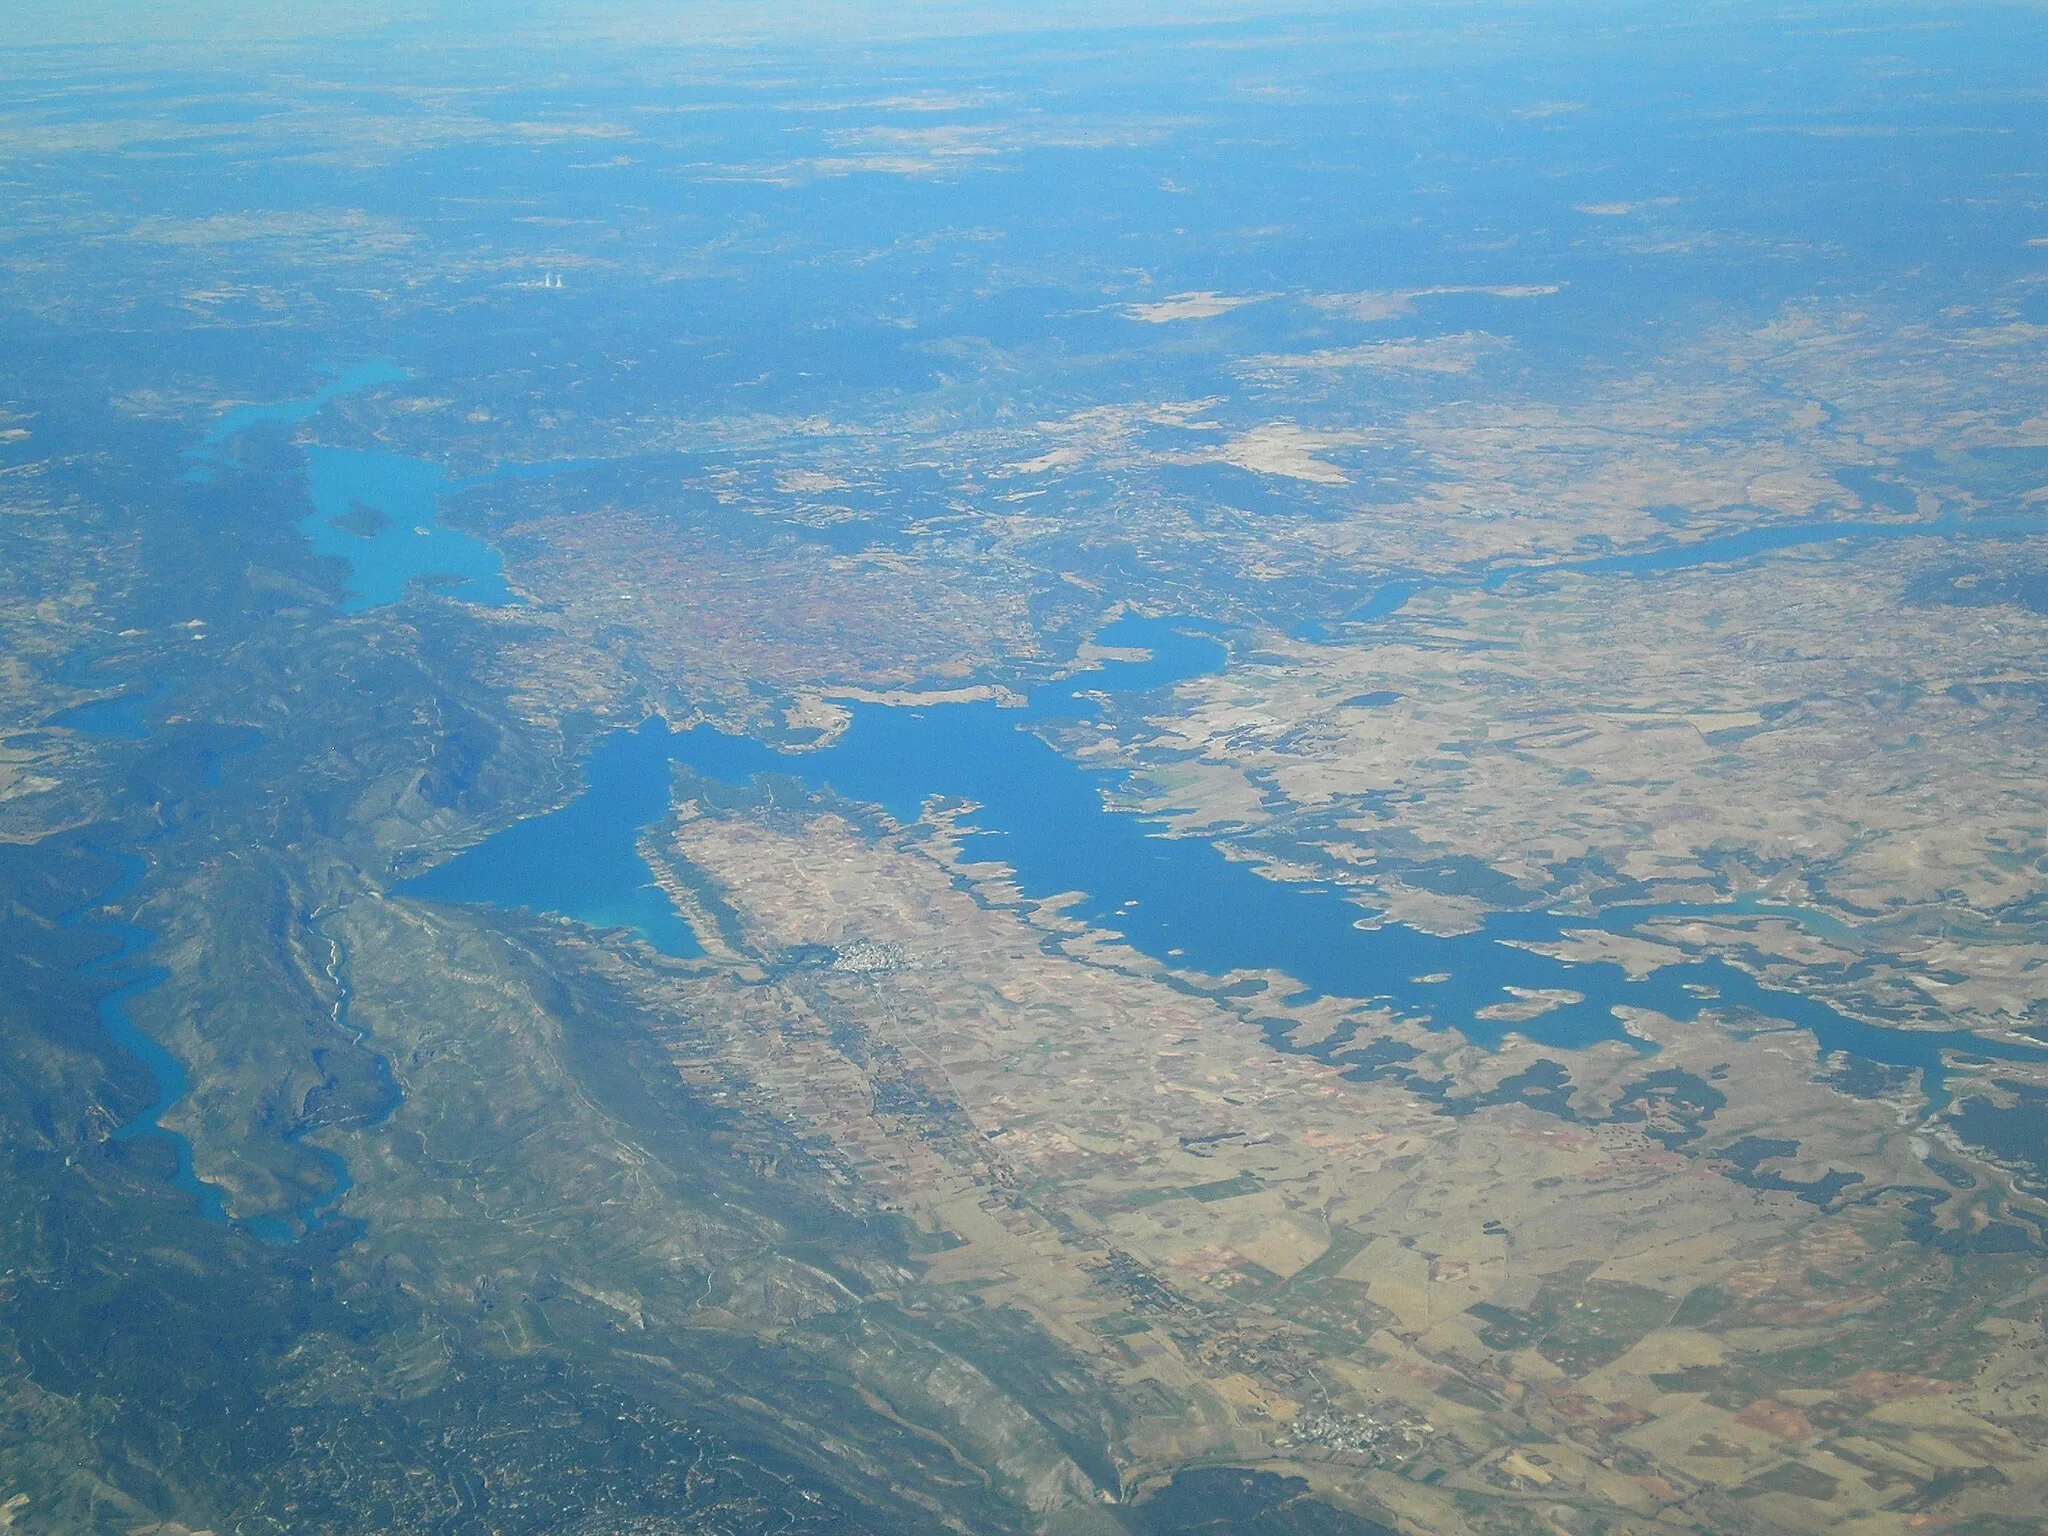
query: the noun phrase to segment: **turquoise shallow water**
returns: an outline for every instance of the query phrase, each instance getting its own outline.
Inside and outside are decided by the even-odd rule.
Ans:
[[[411,376],[408,370],[387,362],[375,361],[352,366],[307,397],[279,402],[241,405],[224,412],[200,443],[185,453],[188,465],[184,478],[196,482],[212,482],[223,468],[232,467],[233,461],[220,450],[234,437],[254,426],[266,423],[293,424],[311,417],[331,401],[382,384],[403,382]]]
[[[1208,636],[1166,622],[1125,620],[1100,636],[1105,645],[1149,647],[1151,661],[1116,664],[1037,691],[1023,710],[982,703],[914,709],[856,705],[848,730],[827,750],[790,754],[706,728],[671,734],[659,720],[605,739],[586,762],[586,791],[563,810],[516,825],[401,889],[403,894],[553,911],[598,924],[632,927],[657,948],[682,956],[697,950],[632,847],[640,831],[663,814],[676,768],[730,783],[776,773],[914,821],[932,796],[975,803],[966,833],[970,855],[1005,862],[1030,897],[1083,892],[1074,914],[1120,935],[1137,950],[1172,967],[1218,976],[1237,970],[1279,970],[1311,992],[1385,1003],[1436,1028],[1452,1027],[1489,1048],[1511,1031],[1553,1046],[1630,1038],[1612,1010],[1627,1004],[1689,1021],[1706,1006],[1747,1010],[1762,1022],[1810,1029],[1824,1048],[1923,1071],[1930,1096],[1940,1097],[1943,1048],[2014,1058],[2038,1054],[1959,1032],[1894,1031],[1851,1020],[1823,1002],[1767,987],[1718,959],[1687,960],[1633,980],[1615,964],[1565,962],[1522,947],[1555,940],[1576,927],[1627,926],[1653,916],[1796,917],[1799,911],[1755,902],[1645,908],[1591,918],[1544,912],[1497,913],[1479,932],[1446,937],[1379,920],[1335,885],[1272,881],[1203,838],[1165,836],[1158,823],[1108,806],[1118,776],[1077,766],[1028,728],[1036,722],[1093,716],[1089,691],[1147,691],[1223,664],[1223,646]],[[1508,988],[1574,991],[1584,998],[1520,1023],[1489,1020],[1481,1010],[1513,1000]]]
[[[342,611],[356,613],[398,601],[415,583],[481,606],[504,606],[522,601],[506,583],[501,560],[490,544],[440,522],[441,499],[497,480],[555,474],[583,467],[581,461],[505,465],[484,476],[452,480],[441,465],[379,449],[348,449],[315,444],[307,448],[307,492],[314,509],[299,525],[317,553],[346,562],[348,573]],[[239,406],[225,412],[199,444],[187,451],[187,480],[211,482],[236,465],[227,447],[237,435],[264,423],[294,424],[312,419],[330,402],[361,390],[409,379],[410,371],[390,363],[374,362],[353,366],[310,395],[295,400]]]
[[[318,553],[347,561],[350,571],[343,612],[359,612],[400,600],[413,582],[453,593],[465,602],[501,607],[519,600],[506,584],[498,554],[482,540],[439,523],[439,500],[444,494],[479,482],[451,482],[440,465],[379,450],[343,449],[315,445],[307,449],[309,495],[316,510],[300,524]]]
[[[641,833],[668,813],[672,772],[667,735],[656,721],[638,732],[617,732],[600,741],[582,765],[587,790],[560,810],[515,824],[400,888],[404,893],[432,900],[479,903],[560,913],[599,929],[628,928],[664,954],[686,958],[702,955],[695,936],[660,889],[636,847]]]

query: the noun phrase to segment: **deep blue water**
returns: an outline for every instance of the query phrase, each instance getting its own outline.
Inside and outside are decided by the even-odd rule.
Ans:
[[[155,933],[135,923],[91,915],[122,899],[140,880],[147,867],[141,857],[127,856],[117,879],[94,899],[59,919],[64,927],[88,927],[117,941],[114,949],[78,967],[84,975],[117,983],[96,1004],[98,1020],[112,1042],[146,1069],[155,1094],[150,1104],[110,1133],[115,1142],[157,1137],[174,1151],[173,1187],[192,1199],[203,1219],[228,1224],[222,1190],[196,1176],[190,1140],[160,1124],[163,1116],[189,1092],[191,1079],[182,1063],[129,1017],[129,1003],[168,980],[169,970],[140,963],[144,953],[155,941]],[[287,1244],[333,1220],[335,1207],[353,1185],[343,1158],[317,1147],[314,1152],[330,1178],[325,1192],[306,1198],[297,1209],[298,1225],[274,1212],[237,1219],[234,1224],[266,1244]],[[350,993],[342,973],[346,958],[337,943],[333,977],[339,990],[335,1018],[346,1033]],[[386,1118],[399,1100],[395,1084],[381,1112],[368,1123]],[[304,1130],[288,1134],[286,1139],[297,1145]]]
[[[629,926],[674,955],[696,950],[633,848],[639,832],[666,812],[674,767],[733,784],[776,773],[913,822],[933,797],[974,803],[963,827],[968,854],[1008,864],[1028,897],[1083,892],[1072,913],[1123,936],[1137,951],[1180,969],[1218,976],[1237,970],[1278,970],[1310,992],[1385,1003],[1436,1028],[1455,1027],[1476,1043],[1493,1048],[1510,1031],[1560,1048],[1627,1037],[1612,1008],[1628,1004],[1689,1021],[1705,1006],[1737,1008],[1815,1033],[1822,1047],[1925,1071],[1928,1093],[1939,1102],[1944,1047],[2004,1058],[2037,1055],[1962,1032],[1901,1031],[1863,1024],[1816,1000],[1764,987],[1742,970],[1715,959],[1687,960],[1634,980],[1612,963],[1569,963],[1520,948],[1590,926],[1626,927],[1654,916],[1785,916],[1824,927],[1826,916],[1757,902],[1627,909],[1597,919],[1544,912],[1497,913],[1476,933],[1443,937],[1377,918],[1332,884],[1273,881],[1203,838],[1166,836],[1158,822],[1108,805],[1119,776],[1075,764],[1028,727],[1096,716],[1091,691],[1148,691],[1223,665],[1224,649],[1215,639],[1165,621],[1124,620],[1103,633],[1103,644],[1149,648],[1151,660],[1116,663],[1036,691],[1022,710],[981,703],[915,708],[858,705],[843,736],[819,752],[784,752],[706,727],[672,734],[660,720],[606,738],[585,763],[586,791],[562,810],[515,825],[400,889],[404,894],[558,912],[597,924]],[[1576,991],[1583,1000],[1513,1024],[1480,1017],[1481,1009],[1514,1001],[1507,987]]]
[[[155,940],[150,930],[124,921],[88,918],[88,914],[120,899],[138,883],[146,867],[141,859],[130,857],[116,881],[95,900],[59,919],[64,926],[89,926],[116,940],[117,948],[79,967],[85,975],[118,981],[96,1004],[99,1021],[111,1040],[147,1070],[156,1094],[150,1105],[112,1132],[114,1142],[150,1137],[162,1138],[175,1152],[172,1186],[192,1198],[206,1220],[225,1222],[221,1190],[196,1178],[189,1140],[160,1126],[160,1118],[189,1091],[188,1077],[181,1063],[128,1017],[128,1004],[133,998],[163,983],[170,973],[162,968],[138,965],[138,958]]]
[[[143,740],[149,735],[148,714],[154,706],[168,696],[170,689],[166,682],[147,688],[132,688],[120,694],[67,709],[50,718],[46,723],[78,731],[87,735],[119,740]]]

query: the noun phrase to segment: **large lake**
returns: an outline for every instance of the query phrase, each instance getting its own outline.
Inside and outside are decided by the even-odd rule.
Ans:
[[[671,956],[699,954],[693,935],[656,887],[636,843],[667,812],[675,768],[735,784],[773,773],[914,822],[934,796],[976,806],[963,825],[970,854],[1008,865],[1027,897],[1082,892],[1070,913],[1122,936],[1134,949],[1173,968],[1218,977],[1240,970],[1278,970],[1311,992],[1380,1003],[1491,1048],[1510,1030],[1545,1044],[1570,1047],[1627,1035],[1613,1009],[1626,1004],[1687,1021],[1711,1004],[1813,1031],[1823,1048],[1924,1071],[1929,1095],[1939,1099],[1944,1047],[2000,1057],[2035,1054],[1963,1033],[1887,1029],[1862,1023],[1817,1000],[1765,987],[1745,972],[1715,958],[1688,959],[1635,979],[1613,963],[1568,963],[1522,947],[1591,926],[1622,930],[1656,916],[1781,917],[1825,929],[1832,919],[1793,908],[1739,904],[1610,909],[1597,917],[1539,912],[1495,914],[1481,931],[1445,937],[1374,917],[1353,893],[1327,883],[1277,881],[1201,837],[1169,836],[1157,821],[1111,806],[1120,775],[1082,766],[1053,748],[1033,727],[1055,721],[1087,721],[1099,714],[1094,692],[1148,692],[1223,665],[1225,647],[1193,626],[1126,618],[1098,637],[1105,646],[1148,650],[1148,661],[1118,661],[1035,691],[1022,709],[984,702],[909,708],[859,704],[842,736],[819,751],[784,751],[705,727],[672,734],[659,719],[603,739],[584,763],[585,791],[561,810],[516,824],[399,889],[410,896],[557,912],[602,927],[628,927]],[[1510,989],[1575,991],[1584,999],[1509,1025],[1481,1013],[1515,1001]]]
[[[317,553],[346,563],[348,573],[342,611],[357,613],[399,601],[415,584],[485,606],[502,606],[519,601],[504,580],[502,561],[490,544],[440,521],[441,500],[499,478],[550,473],[578,466],[561,464],[507,466],[481,477],[451,479],[441,465],[378,448],[343,448],[314,444],[306,449],[307,490],[313,509],[299,524]],[[207,484],[238,467],[232,444],[238,436],[262,424],[295,426],[316,417],[330,402],[361,390],[408,380],[410,372],[388,362],[370,362],[347,369],[311,394],[294,400],[238,406],[224,412],[206,436],[186,454],[186,479]]]

